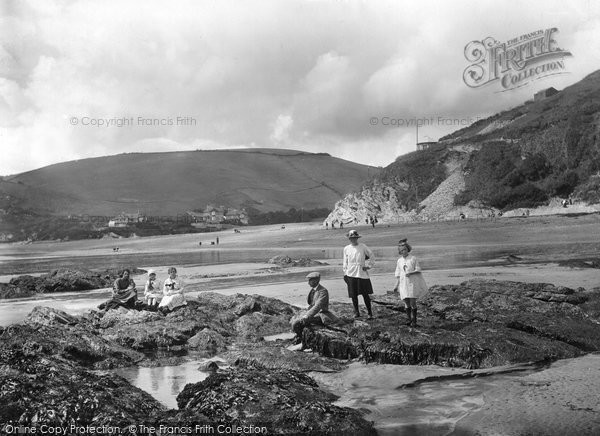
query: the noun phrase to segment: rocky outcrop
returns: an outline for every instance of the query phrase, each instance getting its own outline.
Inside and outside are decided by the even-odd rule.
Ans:
[[[294,308],[282,302],[264,297],[239,295],[229,296],[208,293],[200,296],[198,301],[190,301],[187,307],[166,315],[121,309],[102,314],[94,312],[82,317],[74,317],[56,309],[36,307],[25,322],[0,329],[0,433],[4,433],[8,425],[25,427],[48,425],[70,428],[112,426],[120,427],[122,434],[136,434],[126,428],[135,425],[180,427],[185,434],[198,423],[204,425],[251,426],[266,427],[269,434],[347,434],[368,435],[375,434],[372,423],[366,421],[359,411],[332,405],[337,397],[320,389],[313,379],[296,370],[264,366],[251,358],[238,357],[231,368],[223,369],[215,361],[205,368],[213,373],[204,382],[187,386],[178,398],[179,410],[168,410],[148,394],[132,386],[123,378],[99,369],[141,364],[152,366],[158,357],[146,357],[133,349],[143,344],[150,350],[155,350],[162,344],[180,343],[190,347],[224,346],[223,341],[230,345],[234,340],[264,357],[257,345],[265,334],[287,330]],[[294,354],[314,362],[304,370],[318,370],[328,359],[285,351],[285,356],[274,352],[272,362],[280,358],[292,359]],[[247,324],[238,322],[245,318],[253,320]],[[136,336],[136,332],[145,332],[145,336]]]
[[[373,424],[364,420],[360,412],[356,410],[332,405],[337,397],[320,389],[315,381],[306,375],[292,370],[270,369],[257,365],[240,364],[234,368],[214,373],[202,382],[187,385],[177,398],[180,410],[198,412],[214,422],[226,422],[231,425],[241,422],[245,425],[265,426],[269,434],[344,435],[376,435]]]
[[[329,265],[323,262],[317,261],[307,258],[293,259],[286,255],[279,255],[269,259],[268,263],[272,264],[276,264],[283,267],[303,267],[314,266]]]
[[[295,307],[277,300],[255,295],[251,296],[239,294],[229,296],[207,292],[199,295],[197,300],[188,301],[187,306],[181,307],[166,316],[159,313],[121,309],[94,314],[94,322],[101,336],[107,340],[138,350],[177,346],[195,348],[205,347],[220,350],[234,342],[254,342],[261,341],[263,337],[289,330],[289,319],[297,311]]]
[[[38,277],[27,275],[20,276],[12,279],[8,284],[0,284],[0,299],[29,297],[42,293],[69,292],[77,292],[108,287],[112,287],[114,282],[121,272],[121,270],[113,269],[98,272],[82,269],[73,270],[69,269],[54,270],[49,273]],[[135,268],[131,268],[132,274],[139,274],[146,271]]]
[[[358,357],[368,362],[400,364],[433,364],[471,368],[478,368],[532,361],[552,360],[577,356],[587,352],[600,350],[600,326],[595,305],[588,308],[592,293],[541,283],[532,284],[500,281],[472,280],[457,286],[434,286],[419,305],[419,328],[410,328],[404,325],[405,320],[403,304],[396,295],[377,297],[378,308],[375,321],[357,321],[333,328],[314,326],[304,329],[302,339],[304,347],[313,349],[326,356],[344,359]],[[331,310],[348,319],[353,311],[349,305],[333,304]]]

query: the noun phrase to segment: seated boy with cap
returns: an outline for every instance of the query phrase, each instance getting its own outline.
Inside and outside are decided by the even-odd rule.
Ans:
[[[309,285],[311,289],[308,295],[307,301],[309,305],[308,309],[303,315],[298,318],[292,319],[291,323],[293,331],[296,333],[298,341],[300,340],[303,328],[312,324],[325,325],[333,324],[339,320],[328,308],[329,302],[329,297],[328,290],[320,284],[320,272],[312,272],[306,276]]]

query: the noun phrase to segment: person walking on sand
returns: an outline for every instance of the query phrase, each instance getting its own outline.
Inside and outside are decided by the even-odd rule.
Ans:
[[[362,295],[368,312],[368,319],[372,319],[373,315],[371,305],[371,301],[369,295],[374,293],[369,275],[368,270],[372,268],[374,263],[374,256],[372,251],[364,244],[358,242],[360,236],[356,230],[351,230],[347,233],[350,244],[345,247],[343,251],[343,263],[344,281],[347,283],[348,295],[352,300],[354,308],[354,317],[359,319],[360,315],[358,304],[358,295]]]
[[[395,273],[397,280],[396,284],[394,288],[394,292],[399,292],[400,296],[404,303],[408,321],[406,324],[413,327],[417,327],[417,307],[416,303],[417,299],[425,295],[428,289],[422,274],[418,261],[414,256],[409,254],[412,248],[408,243],[406,239],[401,239],[398,244],[398,250],[400,257],[397,262]]]
[[[301,316],[291,320],[292,329],[296,335],[296,341],[298,344],[301,340],[302,330],[306,327],[313,324],[320,325],[329,325],[338,322],[338,318],[333,313],[329,311],[329,294],[327,289],[320,284],[320,272],[311,272],[306,277],[311,288],[307,298],[308,310]]]
[[[187,305],[184,295],[184,282],[178,277],[176,268],[171,266],[168,270],[169,277],[165,281],[163,287],[163,297],[159,305],[158,310],[165,314],[181,306]]]

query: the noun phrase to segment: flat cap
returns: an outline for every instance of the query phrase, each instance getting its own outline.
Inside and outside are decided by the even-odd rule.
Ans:
[[[321,277],[319,272],[311,272],[305,277],[308,279],[315,278],[319,278]]]

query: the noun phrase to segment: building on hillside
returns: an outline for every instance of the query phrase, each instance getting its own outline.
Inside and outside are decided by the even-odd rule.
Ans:
[[[244,225],[248,225],[249,221],[248,220],[247,212],[243,209],[240,210],[231,208],[226,210],[224,217],[225,221],[239,223]]]
[[[147,217],[139,213],[139,211],[136,213],[122,213],[108,221],[108,227],[116,228],[120,228],[135,224],[140,223],[146,222]]]
[[[427,150],[434,145],[438,143],[435,141],[431,141],[429,142],[421,142],[417,143],[417,151],[420,151]]]
[[[186,212],[190,219],[192,227],[201,228],[220,228],[222,224],[231,223],[229,224],[248,225],[249,222],[247,212],[243,209],[226,208],[222,206],[209,205],[201,212],[190,211]]]
[[[535,102],[543,100],[554,95],[558,93],[559,91],[552,87],[545,89],[538,92],[534,94],[534,100]]]

